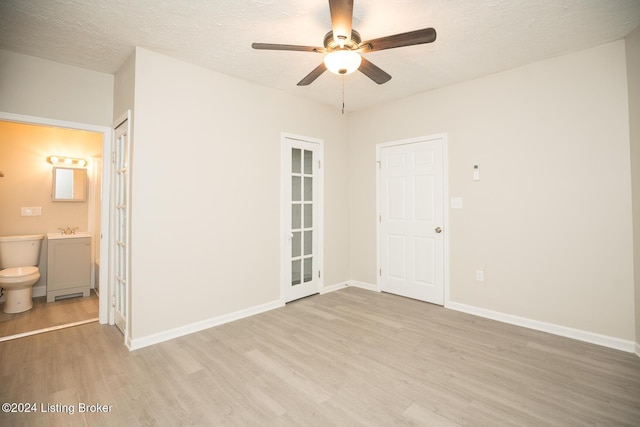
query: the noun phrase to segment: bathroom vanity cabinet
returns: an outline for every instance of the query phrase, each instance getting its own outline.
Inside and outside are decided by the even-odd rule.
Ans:
[[[47,302],[53,302],[58,298],[83,295],[81,296],[90,296],[91,260],[91,236],[85,233],[68,235],[54,234],[48,234],[47,283]]]

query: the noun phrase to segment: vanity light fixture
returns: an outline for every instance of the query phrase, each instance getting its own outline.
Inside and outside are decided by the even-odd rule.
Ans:
[[[49,156],[46,161],[55,166],[83,167],[86,167],[87,163],[86,159],[68,157],[58,156]]]

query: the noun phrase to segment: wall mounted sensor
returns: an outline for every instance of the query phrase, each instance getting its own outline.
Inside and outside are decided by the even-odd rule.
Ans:
[[[474,164],[473,167],[473,180],[475,181],[479,181],[480,179],[480,173],[479,164]]]

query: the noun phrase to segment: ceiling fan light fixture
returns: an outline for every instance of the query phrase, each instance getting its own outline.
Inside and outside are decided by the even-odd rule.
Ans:
[[[349,74],[355,71],[359,68],[362,61],[362,58],[359,53],[349,50],[337,50],[327,54],[324,59],[324,63],[327,69],[331,72],[338,75],[344,75]]]

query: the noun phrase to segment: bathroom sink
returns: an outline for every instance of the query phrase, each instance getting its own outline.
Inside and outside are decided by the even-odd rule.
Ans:
[[[91,237],[90,233],[86,232],[77,232],[74,234],[50,233],[47,234],[47,237],[49,240],[58,239],[82,238]]]

